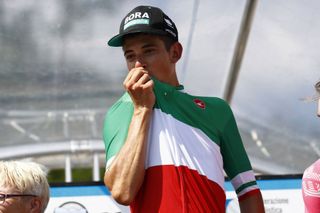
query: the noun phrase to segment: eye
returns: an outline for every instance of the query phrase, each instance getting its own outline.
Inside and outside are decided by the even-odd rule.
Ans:
[[[155,52],[155,49],[151,48],[149,48],[145,50],[144,53],[147,54],[151,54]]]
[[[134,54],[126,54],[125,57],[127,61],[133,61],[135,57]]]

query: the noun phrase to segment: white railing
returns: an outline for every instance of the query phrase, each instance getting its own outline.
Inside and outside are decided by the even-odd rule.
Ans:
[[[87,167],[92,165],[92,173],[93,181],[100,181],[100,173],[99,166],[104,167],[104,142],[100,139],[102,122],[106,109],[70,109],[68,110],[18,110],[0,111],[0,131],[3,136],[10,139],[7,141],[3,141],[4,144],[0,147],[0,160],[29,159],[41,162],[44,161],[46,166],[50,169],[50,167],[65,168],[65,182],[72,182],[72,168],[76,166],[83,166],[85,163]],[[79,162],[75,162],[74,157],[80,155],[85,155],[80,158]],[[35,126],[41,127],[46,126],[48,128],[39,129],[33,127]],[[75,123],[80,123],[84,126],[74,126]],[[60,127],[59,131],[55,129],[56,125]],[[89,158],[92,162],[88,162]]]
[[[64,165],[57,165],[60,163],[55,162],[57,167],[65,168],[65,182],[72,182],[72,168],[74,164],[72,161],[72,156],[82,154],[88,154],[92,156],[92,173],[93,181],[100,181],[100,164],[104,165],[104,162],[100,162],[99,156],[104,157],[104,146],[103,141],[99,140],[80,140],[78,141],[60,141],[48,143],[44,143],[30,144],[2,147],[0,153],[0,160],[28,159],[32,158],[33,159],[37,158],[44,157],[48,158],[48,161],[55,161],[58,155],[63,159],[64,157]]]

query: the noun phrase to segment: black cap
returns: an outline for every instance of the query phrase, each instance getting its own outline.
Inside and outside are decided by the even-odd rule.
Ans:
[[[116,47],[121,46],[123,41],[123,36],[130,34],[139,33],[146,33],[151,34],[162,35],[167,36],[171,38],[175,41],[178,41],[178,31],[173,21],[160,9],[156,7],[148,6],[138,6],[128,13],[122,21],[119,30],[119,34],[113,37],[108,41],[108,45]]]

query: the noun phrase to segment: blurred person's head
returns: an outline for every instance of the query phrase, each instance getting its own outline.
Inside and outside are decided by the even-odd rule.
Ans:
[[[320,116],[320,79],[315,85],[315,89],[317,93],[317,97],[318,107],[317,114],[319,118]]]
[[[46,175],[46,171],[45,167],[39,164],[33,162],[11,161],[0,161],[0,213],[43,213],[47,206],[49,199],[49,186]]]

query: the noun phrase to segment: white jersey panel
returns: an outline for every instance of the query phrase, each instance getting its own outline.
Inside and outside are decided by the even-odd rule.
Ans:
[[[147,168],[154,166],[168,165],[185,166],[193,170],[197,170],[200,174],[217,183],[224,189],[224,177],[223,162],[219,146],[215,143],[205,134],[199,129],[190,126],[176,119],[170,115],[162,112],[160,109],[154,109],[152,120],[149,132],[148,149],[146,167]]]

